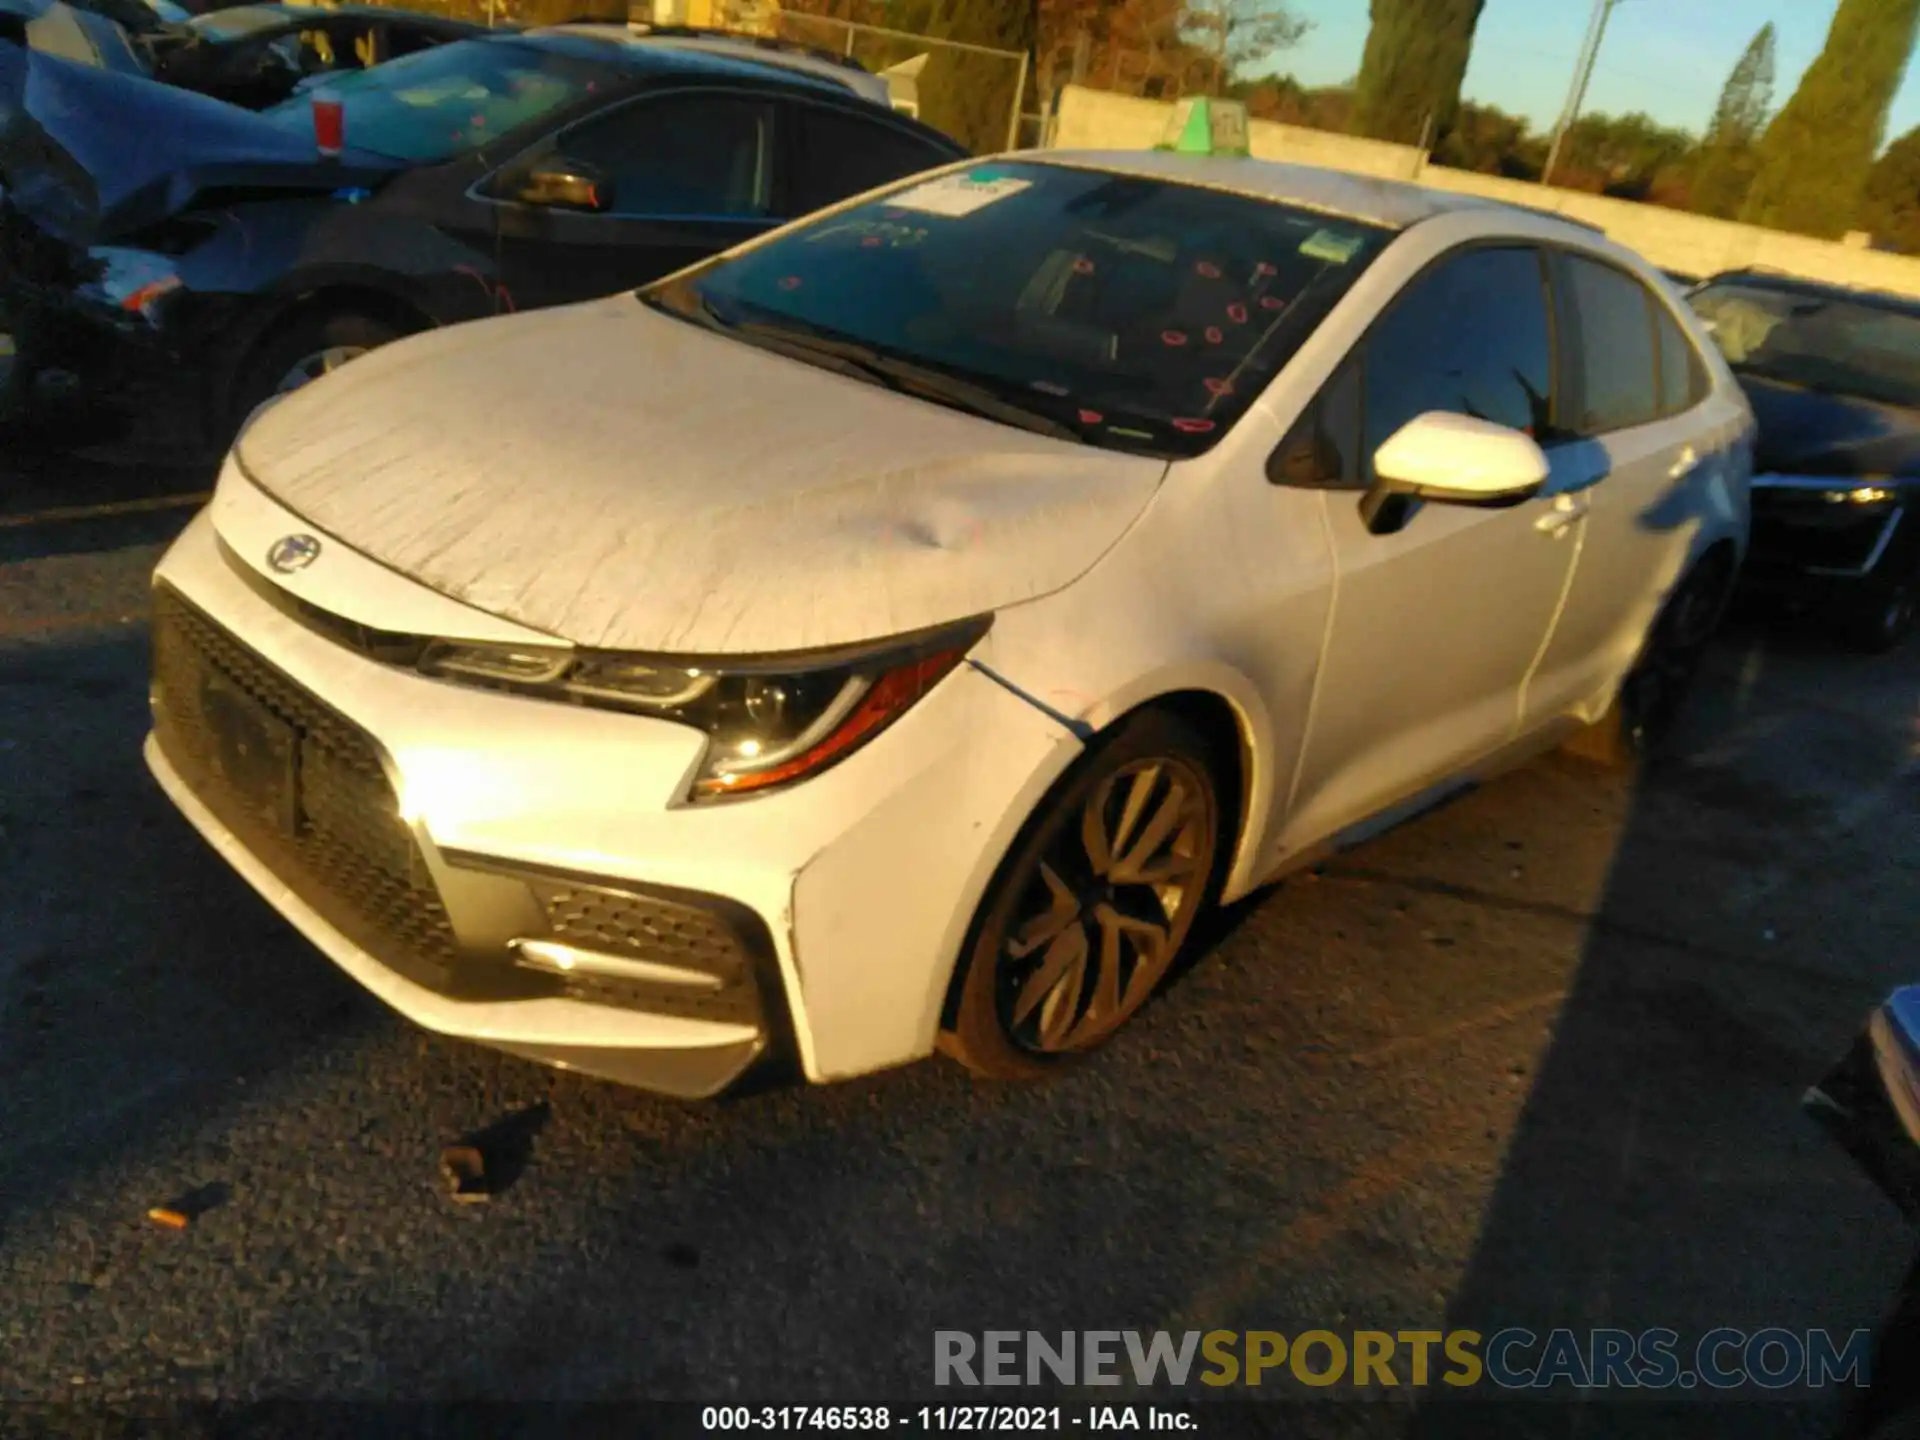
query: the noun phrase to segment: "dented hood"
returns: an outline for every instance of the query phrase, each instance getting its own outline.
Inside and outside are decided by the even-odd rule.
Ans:
[[[351,152],[337,161],[321,161],[311,133],[282,127],[253,112],[148,78],[81,65],[11,43],[0,43],[0,186],[9,202],[49,233],[72,244],[88,245],[127,233],[189,207],[197,196],[213,190],[316,191],[375,183],[396,168],[395,162]]]
[[[241,437],[235,458],[250,478],[323,533],[473,607],[589,647],[685,654],[768,653],[870,641],[989,611],[1055,591],[1085,572],[1141,513],[1166,471],[1165,463],[1055,440],[931,404],[761,350],[659,314],[627,297],[433,331],[373,353],[263,411]]]

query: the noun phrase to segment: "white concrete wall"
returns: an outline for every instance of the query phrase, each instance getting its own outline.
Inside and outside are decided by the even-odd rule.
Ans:
[[[1409,179],[1437,189],[1482,196],[1549,210],[1604,228],[1611,238],[1636,250],[1661,268],[1698,276],[1755,264],[1818,280],[1846,283],[1920,298],[1920,259],[1862,249],[1859,245],[1817,240],[1649,205],[1426,164],[1416,148],[1255,120],[1251,126],[1251,147],[1255,156],[1387,178]],[[1065,148],[1148,148],[1159,142],[1172,108],[1169,104],[1069,85],[1063,95],[1053,143]]]

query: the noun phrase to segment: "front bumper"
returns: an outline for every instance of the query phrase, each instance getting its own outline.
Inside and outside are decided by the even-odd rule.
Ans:
[[[1027,812],[1080,747],[1059,724],[965,665],[872,744],[833,769],[780,793],[709,806],[679,803],[703,742],[683,726],[449,685],[381,664],[331,640],[261,591],[266,579],[239,560],[262,534],[299,524],[230,473],[215,504],[235,542],[223,546],[209,513],[195,520],[156,571],[155,727],[145,753],[172,801],[262,895],[357,981],[424,1027],[624,1082],[690,1097],[717,1094],[764,1064],[788,1063],[810,1080],[840,1079],[930,1053],[951,971],[978,899]],[[344,573],[372,563],[329,547],[326,561]],[[421,606],[465,609],[422,590]]]
[[[1824,591],[1842,591],[1888,574],[1888,567],[1911,553],[1916,540],[1911,491],[1891,486],[1889,499],[1870,504],[1857,504],[1844,497],[1867,483],[1835,479],[1802,479],[1798,477],[1756,477],[1752,485],[1752,535],[1744,573],[1756,588],[1817,594]]]
[[[60,260],[44,235],[32,244],[19,216],[0,217],[0,328],[12,333],[16,347],[15,402],[36,420],[86,433],[91,439],[118,439],[130,433],[164,443],[201,444],[207,398],[206,382],[217,349],[206,342],[206,308],[193,296],[181,295],[154,317],[126,312],[97,291],[99,276],[75,254]]]

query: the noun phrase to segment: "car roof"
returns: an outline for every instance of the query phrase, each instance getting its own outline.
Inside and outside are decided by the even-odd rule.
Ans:
[[[188,23],[208,33],[245,30],[250,33],[283,23],[306,22],[339,16],[372,20],[396,20],[427,23],[453,30],[471,30],[477,34],[489,33],[487,26],[473,22],[411,9],[352,3],[333,5],[286,3],[282,0],[261,0],[253,3],[204,12]],[[494,33],[513,33],[508,27],[498,27]]]
[[[1716,273],[1700,282],[1696,289],[1719,283],[1739,283],[1761,289],[1770,289],[1819,299],[1842,300],[1920,319],[1920,299],[1832,282],[1825,282],[1758,267]]]
[[[780,42],[766,41],[759,37],[678,27],[651,27],[582,20],[526,32],[529,37],[573,38],[618,49],[623,60],[639,66],[654,66],[672,58],[704,59],[732,66],[732,73],[795,78],[842,95],[853,94],[877,104],[886,91],[886,82],[858,64]]]
[[[1589,235],[1604,231],[1552,211],[1435,189],[1407,182],[1244,156],[1210,156],[1155,150],[1045,150],[1020,152],[1020,159],[1179,181],[1314,210],[1397,230],[1443,215],[1457,213],[1525,214],[1551,220]]]

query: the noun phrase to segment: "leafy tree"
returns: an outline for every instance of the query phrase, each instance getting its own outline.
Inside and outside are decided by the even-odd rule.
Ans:
[[[1370,0],[1371,25],[1356,86],[1356,122],[1361,134],[1406,144],[1432,143],[1444,137],[1453,125],[1474,35],[1485,0]]]
[[[1882,139],[1889,105],[1905,74],[1920,17],[1920,0],[1840,0],[1823,49],[1756,147],[1756,172],[1740,214],[1749,223],[1825,237],[1837,236],[1849,228]]]
[[[1309,23],[1296,18],[1277,0],[1210,0],[1186,12],[1186,28],[1195,43],[1214,57],[1214,89],[1222,91],[1265,66],[1276,53],[1296,45],[1310,29]]]
[[[1027,109],[1026,97],[1014,95],[1017,66],[1012,56],[978,55],[937,45],[853,31],[851,55],[875,72],[924,52],[931,55],[919,81],[921,118],[977,151],[990,152],[1005,149],[1016,99]],[[1013,52],[1034,53],[1036,9],[1031,0],[890,0],[854,6],[843,0],[781,0],[779,32],[791,40],[845,52],[849,32],[833,21],[840,20]]]
[[[1908,254],[1920,254],[1920,127],[1897,138],[1874,165],[1867,180],[1857,222],[1860,228],[1872,234],[1877,244]]]
[[[1701,149],[1690,189],[1692,207],[1700,212],[1728,219],[1736,217],[1754,176],[1754,143],[1759,139],[1771,108],[1775,71],[1775,28],[1770,21],[1755,35],[1731,73],[1723,89]]]
[[[1074,53],[1085,35],[1086,83],[1120,93],[1172,97],[1212,83],[1217,61],[1193,41],[1185,0],[1039,0],[1036,54],[1037,93],[1048,103],[1071,75]]]

